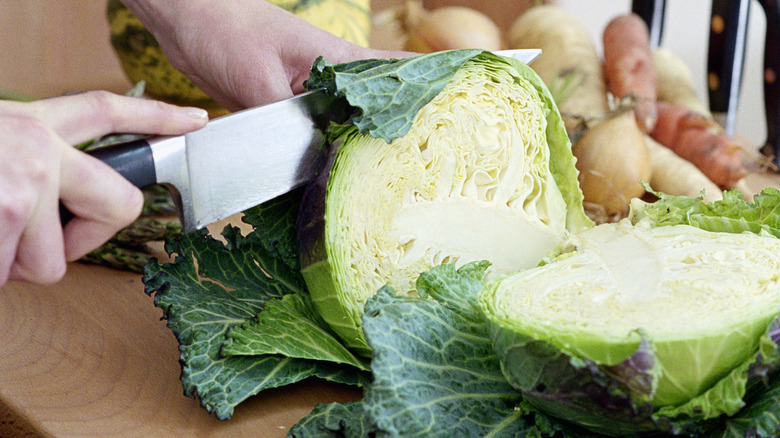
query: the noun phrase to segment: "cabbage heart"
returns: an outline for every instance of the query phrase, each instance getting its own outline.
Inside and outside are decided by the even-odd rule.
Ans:
[[[668,410],[696,400],[692,411],[707,417],[733,413],[741,407],[746,381],[738,376],[729,384],[718,387],[724,397],[709,394],[716,407],[695,399],[715,387],[735,370],[754,359],[769,325],[780,313],[780,239],[749,233],[739,234],[706,231],[687,225],[653,227],[643,220],[634,226],[626,219],[620,223],[601,225],[573,236],[547,264],[491,282],[480,295],[481,306],[491,322],[495,345],[503,361],[502,366],[510,382],[542,405],[541,399],[559,390],[548,382],[565,380],[567,375],[542,376],[553,369],[528,368],[539,356],[528,348],[541,342],[571,360],[585,360],[595,364],[608,376],[628,367],[640,368],[629,364],[638,350],[644,350],[643,382],[621,379],[621,388],[633,401]],[[560,409],[556,415],[580,421],[584,414]],[[727,400],[725,394],[733,390],[738,393],[736,400]]]
[[[543,85],[527,66],[503,61],[492,63],[480,58],[465,63],[446,86],[416,113],[410,131],[390,142],[359,133],[355,126],[344,128],[334,142],[335,150],[323,195],[309,195],[305,203],[325,203],[322,218],[309,220],[301,239],[303,275],[314,302],[324,319],[354,350],[369,352],[362,333],[361,317],[366,300],[386,284],[402,294],[416,295],[415,282],[420,272],[442,263],[462,264],[485,259],[492,263],[490,274],[508,273],[534,266],[569,235],[569,230],[591,226],[583,211],[570,146],[557,110]],[[559,172],[550,163],[559,160]]]

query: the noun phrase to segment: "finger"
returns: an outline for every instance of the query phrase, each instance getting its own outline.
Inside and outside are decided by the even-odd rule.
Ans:
[[[74,216],[66,225],[64,231],[64,251],[67,260],[75,260],[106,242],[118,231],[133,222],[140,214],[143,204],[142,192],[104,163],[75,149],[70,149],[63,155],[59,197],[61,201]]]
[[[0,192],[4,194],[0,198],[0,285],[4,284],[9,278],[11,268],[14,264],[19,242],[34,207],[36,196],[34,189],[25,184],[19,184],[19,179],[15,172],[3,171],[0,175]]]
[[[9,278],[13,280],[21,280],[44,284],[51,284],[60,280],[65,275],[66,267],[61,225],[59,220],[57,190],[53,187],[39,194],[37,207],[27,223],[18,243],[15,260],[9,273]]]
[[[92,91],[84,93],[41,100],[30,103],[30,111],[44,123],[49,126],[67,142],[71,144],[76,144],[112,133],[129,133],[171,135],[184,133],[201,128],[208,121],[208,113],[201,108],[189,107],[181,107],[153,100],[119,95],[103,91]]]
[[[5,161],[0,176],[0,270],[0,284],[9,278],[44,283],[49,283],[59,280],[65,272],[63,244],[57,211],[58,200],[57,193],[60,149],[72,149],[36,120],[29,117],[13,117],[7,116],[2,118],[0,156],[10,156],[14,159]]]

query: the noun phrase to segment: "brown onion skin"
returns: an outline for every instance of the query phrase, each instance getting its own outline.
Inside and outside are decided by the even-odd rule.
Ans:
[[[574,144],[572,151],[577,159],[576,166],[580,173],[579,177],[580,187],[583,193],[585,202],[602,206],[607,215],[624,215],[628,212],[630,200],[644,195],[646,190],[641,183],[650,181],[652,168],[649,151],[645,142],[643,133],[637,124],[632,110],[627,110],[616,114],[588,129]]]
[[[447,6],[423,12],[417,22],[410,26],[404,48],[409,51],[423,53],[454,49],[467,49],[500,50],[502,46],[502,33],[497,24],[485,14],[474,9],[461,6]]]

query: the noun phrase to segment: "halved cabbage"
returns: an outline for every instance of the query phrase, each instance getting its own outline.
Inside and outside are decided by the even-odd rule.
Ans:
[[[569,235],[569,231],[591,226],[583,211],[570,144],[555,106],[539,78],[525,64],[495,56],[478,56],[465,63],[446,86],[416,113],[410,131],[390,142],[359,133],[355,126],[343,128],[333,143],[335,151],[329,171],[310,189],[303,205],[315,210],[302,213],[307,219],[301,229],[302,272],[318,311],[351,348],[369,353],[362,331],[361,318],[365,301],[387,283],[401,294],[415,294],[415,281],[419,273],[444,262],[460,264],[480,260],[490,260],[493,273],[506,273],[533,266]]]
[[[769,362],[768,353],[757,359],[757,353],[770,325],[780,313],[780,239],[748,233],[740,234],[706,231],[687,225],[652,227],[647,220],[633,225],[626,219],[620,223],[601,225],[573,236],[550,263],[491,282],[480,295],[480,303],[489,320],[506,377],[533,403],[555,415],[585,424],[591,429],[608,433],[624,433],[632,429],[630,416],[640,417],[642,404],[650,403],[653,411],[673,416],[678,413],[705,418],[735,413],[742,405],[749,365],[757,361]],[[606,421],[610,411],[607,406],[621,396],[634,406],[623,405],[624,413]],[[549,402],[574,390],[583,398],[569,406]],[[644,425],[635,424],[637,429],[658,427],[651,414]],[[563,391],[563,386],[578,378],[578,384]],[[586,370],[577,378],[573,369]],[[625,419],[625,429],[615,426]],[[588,402],[600,408],[588,409]]]

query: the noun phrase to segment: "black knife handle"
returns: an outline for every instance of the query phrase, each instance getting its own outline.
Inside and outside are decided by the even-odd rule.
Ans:
[[[713,0],[712,5],[707,66],[708,72],[707,80],[710,111],[727,115],[726,129],[733,135],[733,122],[736,112],[741,83],[746,46],[747,26],[750,0]]]
[[[648,26],[650,47],[655,48],[659,47],[661,41],[663,29],[665,13],[665,0],[632,0],[632,12],[642,18]]]
[[[140,188],[152,185],[157,182],[153,155],[150,142],[146,139],[137,139],[129,142],[98,148],[86,153],[109,165],[134,185]],[[63,226],[73,218],[73,214],[60,202],[60,219]]]
[[[780,140],[778,136],[780,128],[780,5],[777,0],[760,0],[766,16],[766,29],[764,53],[764,97],[767,135],[766,148],[765,152],[774,153],[775,163],[780,169]]]

